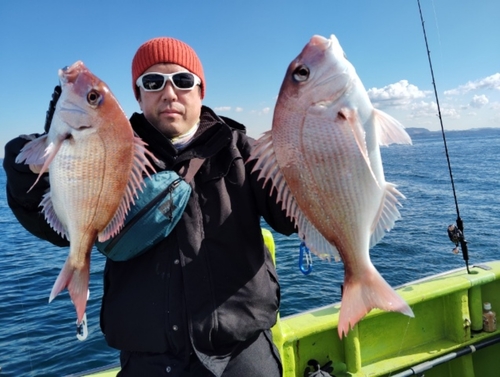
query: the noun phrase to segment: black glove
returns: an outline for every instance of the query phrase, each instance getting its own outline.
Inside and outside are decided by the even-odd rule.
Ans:
[[[319,363],[319,362],[313,359],[309,360],[307,364],[313,367],[313,372],[308,366],[306,369],[304,373],[304,377],[330,377],[332,376],[331,372],[333,372],[334,368],[330,365],[332,365],[332,361],[327,362],[322,368]]]
[[[55,110],[56,104],[61,94],[62,90],[60,85],[56,85],[52,94],[52,98],[49,104],[49,107],[46,113],[46,118],[44,128],[45,132],[48,133],[49,131],[52,120]]]

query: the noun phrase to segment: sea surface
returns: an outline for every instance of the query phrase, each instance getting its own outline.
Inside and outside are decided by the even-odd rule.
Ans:
[[[104,259],[97,251],[93,252],[91,268],[90,297],[87,309],[89,328],[89,338],[82,342],[75,338],[75,312],[66,290],[49,305],[48,298],[53,284],[67,256],[68,249],[55,247],[32,236],[19,225],[6,204],[5,191],[5,172],[0,170],[0,376],[63,376],[117,362],[119,353],[107,346],[99,329],[99,315]],[[372,261],[388,282],[394,286],[451,269],[464,268],[463,256],[451,252],[455,246],[447,237],[447,226],[456,222],[457,214],[441,132],[413,135],[413,146],[398,145],[382,148],[382,154],[387,181],[397,184],[400,191],[407,197],[401,209],[402,220],[371,251]],[[500,128],[476,131],[450,131],[446,136],[460,215],[465,225],[465,236],[468,242],[470,265],[500,258]],[[313,256],[313,272],[306,276],[298,268],[299,241],[296,236],[286,237],[274,233],[277,250],[277,267],[282,289],[281,317],[286,316],[339,301],[343,272],[342,263],[324,262]]]

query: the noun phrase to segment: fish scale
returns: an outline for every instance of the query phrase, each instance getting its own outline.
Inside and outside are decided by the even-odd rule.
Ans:
[[[350,141],[350,130],[334,127],[331,132],[325,132],[331,122],[327,123],[325,118],[325,123],[317,122],[308,122],[300,133],[302,140],[288,140],[282,145],[301,144],[301,149],[288,149],[284,152],[282,147],[276,148],[276,157],[279,165],[284,166],[287,161],[293,160],[303,169],[285,168],[282,171],[290,188],[301,208],[310,207],[310,209],[304,209],[305,216],[316,220],[315,226],[319,229],[337,229],[340,224],[344,223],[343,219],[349,219],[356,222],[363,219],[360,209],[368,207],[369,201],[367,197],[352,189],[353,183],[347,181],[359,182],[363,179],[374,187],[370,190],[373,194],[376,184],[367,171],[367,167],[356,163],[352,158],[348,159],[345,157],[352,155],[351,151],[355,145],[354,141]],[[282,135],[277,135],[277,140],[289,138],[291,133],[286,132]],[[333,194],[342,199],[335,201],[329,200]],[[308,211],[315,212],[316,216],[308,216]],[[275,134],[280,132],[279,128],[273,131],[273,140]],[[372,222],[370,218],[366,227]],[[287,119],[279,120],[286,123]],[[334,150],[330,147],[335,144]],[[322,165],[322,169],[316,168]]]
[[[256,160],[253,171],[260,170],[259,177],[264,179],[264,184],[270,181],[278,193],[277,200],[297,225],[299,236],[314,253],[323,259],[342,259],[344,266],[344,289],[338,327],[339,338],[343,336],[373,308],[400,312],[413,317],[412,309],[385,281],[370,261],[369,248],[379,241],[400,216],[398,197],[404,197],[392,184],[385,181],[379,146],[394,143],[411,143],[411,139],[395,119],[373,107],[363,86],[353,67],[348,61],[336,37],[332,35],[329,39],[314,35],[296,59],[291,62],[283,81],[275,108],[272,129],[258,139],[249,160]]]

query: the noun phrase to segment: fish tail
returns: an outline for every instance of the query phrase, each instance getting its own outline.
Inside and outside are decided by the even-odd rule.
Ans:
[[[358,280],[355,279],[346,272],[344,288],[341,307],[338,328],[338,333],[340,338],[347,334],[368,312],[375,308],[381,309],[387,311],[400,312],[410,317],[414,317],[413,311],[395,290],[390,286],[373,266],[367,271],[360,275]]]
[[[85,312],[88,294],[90,266],[88,262],[80,269],[73,266],[68,258],[53,286],[49,299],[49,303],[62,291],[66,288],[68,289],[71,299],[75,306],[79,324],[82,320]]]

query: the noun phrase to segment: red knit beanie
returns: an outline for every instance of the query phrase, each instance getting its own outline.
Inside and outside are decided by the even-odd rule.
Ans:
[[[204,98],[205,88],[205,82],[202,64],[194,50],[190,46],[179,40],[168,37],[158,37],[150,40],[141,45],[134,56],[132,63],[132,83],[135,96],[139,99],[139,89],[136,85],[137,78],[143,74],[147,69],[156,64],[161,63],[171,63],[180,65],[198,76],[201,80],[201,98]]]

